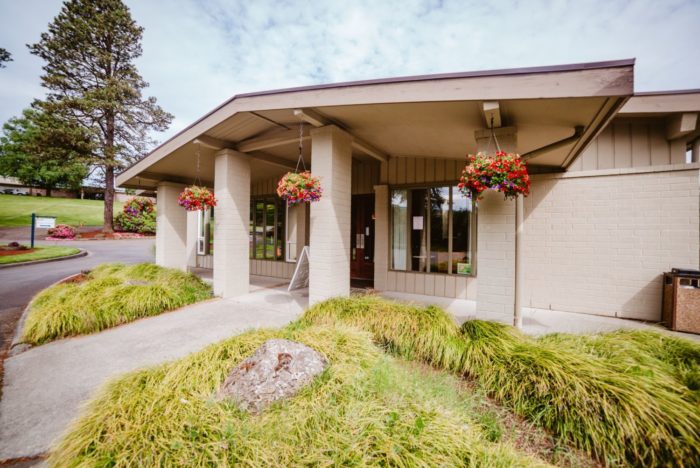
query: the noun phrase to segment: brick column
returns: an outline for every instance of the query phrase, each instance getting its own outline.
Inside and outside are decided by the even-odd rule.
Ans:
[[[215,157],[215,179],[214,186],[217,203],[215,210],[213,267],[213,280],[214,294],[227,298],[249,293],[249,234],[251,173],[249,156],[229,149],[218,151]]]
[[[309,283],[309,303],[313,304],[334,296],[349,296],[350,290],[351,193],[352,159],[352,137],[337,127],[331,125],[312,130],[312,172],[321,178],[323,193],[321,200],[311,205],[310,224],[310,260]]]
[[[187,212],[187,218],[186,255],[186,267],[196,267],[197,246],[198,234],[198,219],[200,215],[198,211]]]
[[[375,195],[375,217],[374,262],[374,289],[381,291],[386,290],[387,286],[387,279],[389,263],[389,221],[390,217],[389,212],[389,185],[377,185],[374,187]]]
[[[178,205],[177,200],[185,185],[168,182],[160,182],[157,187],[157,217],[156,240],[156,264],[161,266],[186,270],[187,264],[186,244],[187,236],[187,211]]]

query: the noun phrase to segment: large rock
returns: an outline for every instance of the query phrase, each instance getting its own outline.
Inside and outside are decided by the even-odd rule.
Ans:
[[[246,359],[232,371],[222,385],[219,391],[219,398],[230,398],[239,404],[240,408],[257,414],[273,402],[293,396],[327,368],[328,362],[321,354],[303,344],[283,339],[271,339],[262,344],[250,357]]]

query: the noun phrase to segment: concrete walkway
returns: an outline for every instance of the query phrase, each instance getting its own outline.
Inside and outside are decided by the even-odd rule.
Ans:
[[[286,293],[286,285],[275,279],[256,278],[249,294],[237,299],[216,299],[150,318],[144,319],[96,334],[57,341],[31,349],[6,360],[2,402],[0,402],[0,461],[38,455],[47,452],[52,441],[58,438],[78,412],[80,405],[91,397],[101,384],[120,373],[176,359],[201,349],[207,345],[250,329],[262,327],[280,327],[297,318],[306,307],[307,299],[304,293],[290,294]]]

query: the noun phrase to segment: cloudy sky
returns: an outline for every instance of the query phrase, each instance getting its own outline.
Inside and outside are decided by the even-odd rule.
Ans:
[[[635,91],[700,88],[700,0],[606,0],[540,1],[356,0],[352,1],[126,0],[136,21],[145,28],[143,43],[144,54],[137,65],[150,86],[148,94],[157,97],[162,106],[176,117],[170,130],[159,137],[165,139],[233,94],[292,86],[407,75],[546,65],[627,58],[637,58]],[[0,46],[9,50],[15,59],[0,71],[0,123],[17,114],[44,91],[40,88],[41,60],[29,54],[25,44],[35,42],[61,7],[61,0],[0,0]]]

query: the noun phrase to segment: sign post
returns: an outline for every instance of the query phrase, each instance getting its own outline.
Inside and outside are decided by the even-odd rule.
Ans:
[[[36,218],[36,214],[32,212],[31,219],[31,249],[35,248],[34,247],[35,241],[35,236]]]
[[[56,217],[48,216],[38,216],[34,213],[32,213],[31,218],[32,219],[31,224],[31,248],[34,248],[35,242],[35,228],[43,228],[47,229],[54,228],[55,226]]]

